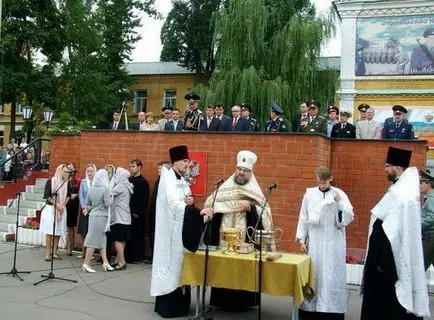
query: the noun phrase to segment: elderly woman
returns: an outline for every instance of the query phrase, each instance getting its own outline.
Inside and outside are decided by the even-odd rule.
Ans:
[[[57,168],[54,176],[46,182],[44,193],[44,198],[47,204],[41,212],[40,231],[41,233],[45,234],[46,240],[46,250],[45,261],[51,261],[53,258],[61,260],[61,258],[58,254],[58,245],[60,237],[66,234],[66,205],[70,196],[67,180],[69,175],[69,171],[66,165],[59,165]],[[55,218],[55,229],[53,235],[53,228],[54,220]],[[54,250],[51,252],[52,245]]]
[[[84,243],[88,230],[88,209],[86,205],[88,191],[93,182],[94,177],[96,172],[96,166],[91,163],[86,168],[86,175],[85,179],[81,182],[79,190],[79,199],[81,211],[79,218],[77,232],[82,238]],[[84,258],[85,254],[85,248],[83,244],[82,253],[76,258]]]
[[[111,208],[111,220],[110,222],[111,238],[114,243],[117,254],[114,266],[115,270],[124,270],[126,266],[124,253],[126,241],[129,239],[131,231],[131,216],[129,203],[131,195],[133,192],[133,185],[128,180],[130,173],[126,169],[118,167],[116,171],[115,176],[115,186],[110,192],[113,197],[113,200]]]
[[[110,265],[106,255],[106,236],[105,232],[108,227],[110,199],[109,180],[108,172],[104,169],[100,169],[96,174],[93,185],[90,187],[87,198],[86,204],[90,210],[89,219],[88,232],[83,246],[86,247],[86,254],[82,269],[85,272],[95,273],[96,271],[90,267],[90,261],[93,255],[94,249],[98,249],[102,258],[103,264],[102,264],[104,271],[113,271],[113,269]]]

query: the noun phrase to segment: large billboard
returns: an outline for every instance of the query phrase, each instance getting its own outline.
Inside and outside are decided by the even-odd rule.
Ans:
[[[355,55],[355,74],[359,76],[382,75],[416,75],[421,74],[425,75],[434,74],[434,15],[428,16],[423,16],[384,17],[380,18],[361,18],[357,20]]]

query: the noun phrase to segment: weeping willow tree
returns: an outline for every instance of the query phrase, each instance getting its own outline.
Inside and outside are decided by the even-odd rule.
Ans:
[[[229,107],[236,103],[247,102],[253,106],[255,115],[262,123],[267,119],[270,103],[274,101],[281,105],[288,119],[297,113],[300,100],[316,99],[324,104],[332,102],[337,88],[339,75],[335,70],[318,69],[318,60],[322,43],[333,35],[333,16],[316,16],[314,8],[308,0],[285,1],[281,0],[230,0],[215,14],[215,30],[213,43],[216,56],[216,68],[208,86],[195,88],[201,92],[203,104],[222,103]]]

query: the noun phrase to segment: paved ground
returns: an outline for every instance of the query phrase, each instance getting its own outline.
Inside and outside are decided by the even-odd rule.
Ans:
[[[64,282],[56,279],[47,281],[37,286],[32,285],[41,279],[41,275],[48,274],[50,263],[43,261],[44,250],[40,248],[20,246],[17,256],[17,271],[32,271],[32,274],[23,274],[23,282],[9,276],[0,275],[0,319],[22,320],[26,319],[39,320],[109,320],[122,319],[135,320],[162,319],[153,312],[154,300],[149,294],[150,276],[150,266],[142,264],[130,264],[125,271],[113,272],[103,272],[99,266],[95,266],[98,272],[94,274],[82,273],[80,268],[82,261],[73,257],[63,256],[64,260],[55,262],[54,276],[77,280],[77,283]],[[262,319],[284,320],[290,318],[292,299],[288,298],[275,297],[263,295]],[[359,319],[361,299],[358,293],[358,287],[349,287],[349,308],[345,319],[352,320]],[[0,243],[0,272],[10,272],[13,262],[13,244],[5,243]],[[212,316],[216,319],[228,320],[233,319],[257,319],[257,311],[254,309],[248,312],[240,314],[227,313],[217,310],[212,311]],[[434,313],[434,297],[431,295],[431,312]],[[191,316],[194,312],[195,294],[193,298],[191,309]],[[188,319],[188,316],[180,319]]]

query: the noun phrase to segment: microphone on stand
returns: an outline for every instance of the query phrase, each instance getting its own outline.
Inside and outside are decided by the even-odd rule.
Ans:
[[[271,190],[277,188],[277,184],[275,183],[271,184],[266,187],[267,190]]]
[[[214,184],[219,187],[224,181],[224,180],[225,179],[221,178]]]
[[[215,183],[216,189],[216,191],[213,198],[212,207],[214,209],[215,200],[217,195],[218,190],[225,180],[222,178],[221,178]],[[207,216],[204,221],[207,222],[211,221],[213,219]]]

